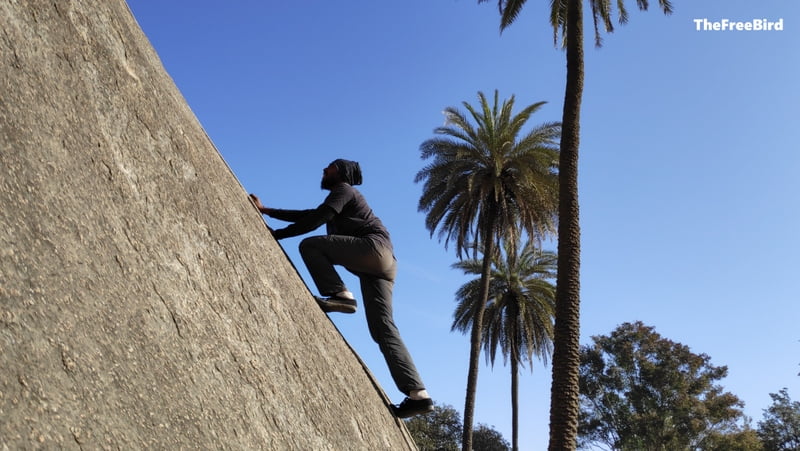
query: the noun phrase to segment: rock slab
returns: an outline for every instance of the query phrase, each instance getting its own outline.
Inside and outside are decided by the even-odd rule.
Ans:
[[[244,191],[182,97],[123,0],[0,0],[0,359],[0,449],[196,449],[396,450],[416,449],[402,422],[391,415],[383,392],[329,320],[315,305],[309,292],[251,204]]]

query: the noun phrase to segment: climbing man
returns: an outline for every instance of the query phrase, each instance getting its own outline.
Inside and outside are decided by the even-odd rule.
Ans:
[[[397,388],[407,396],[400,404],[391,406],[397,417],[404,418],[433,411],[433,403],[425,388],[409,353],[393,320],[392,307],[392,293],[396,271],[396,261],[388,231],[366,202],[362,194],[353,187],[362,183],[361,165],[354,161],[337,159],[323,170],[321,188],[331,192],[316,209],[300,210],[285,210],[265,207],[256,195],[250,195],[257,209],[269,217],[292,223],[285,228],[271,231],[277,240],[309,233],[326,223],[328,234],[305,238],[299,245],[300,253],[321,296],[315,298],[324,312],[355,313],[357,302],[336,271],[334,265],[342,266],[359,278],[369,332],[383,354]]]

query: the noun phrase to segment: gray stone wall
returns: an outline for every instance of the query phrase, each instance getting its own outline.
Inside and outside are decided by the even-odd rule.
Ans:
[[[0,0],[0,369],[0,449],[201,449],[394,450],[415,448],[403,424],[389,413],[386,397],[327,317],[317,308],[305,286],[251,204],[245,192],[202,129],[122,0]]]

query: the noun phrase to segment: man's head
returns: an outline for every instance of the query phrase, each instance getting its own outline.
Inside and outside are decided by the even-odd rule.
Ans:
[[[352,186],[362,184],[362,176],[360,166],[358,162],[342,159],[338,159],[333,161],[330,165],[323,170],[323,176],[321,182],[321,189],[329,189],[338,183],[343,182]]]

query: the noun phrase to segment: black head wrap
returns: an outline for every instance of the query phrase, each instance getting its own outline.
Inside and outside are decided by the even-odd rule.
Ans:
[[[352,186],[359,185],[362,183],[362,175],[359,162],[341,159],[337,159],[332,162],[336,167],[343,182],[347,183]]]

